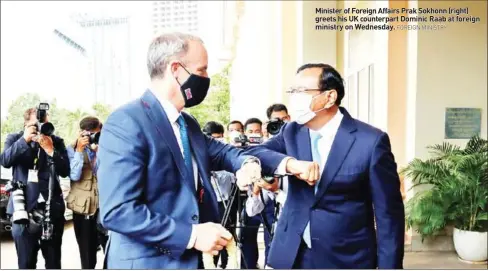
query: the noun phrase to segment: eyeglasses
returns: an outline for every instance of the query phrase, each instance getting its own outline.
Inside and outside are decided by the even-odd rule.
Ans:
[[[294,94],[303,93],[309,91],[320,91],[320,89],[311,89],[303,87],[291,87],[290,89],[285,92],[288,94]]]

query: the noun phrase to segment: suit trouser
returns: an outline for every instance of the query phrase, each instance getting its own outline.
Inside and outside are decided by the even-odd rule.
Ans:
[[[234,234],[235,234],[236,230],[235,227],[237,224],[237,199],[235,199],[231,208],[231,212],[230,210],[229,218],[225,227],[230,229],[229,231]],[[220,253],[219,255],[214,257],[214,264],[217,266],[218,261],[220,256],[221,258],[221,262],[222,268],[226,268],[228,261],[228,253],[225,247]],[[219,202],[219,209],[220,217],[222,218],[224,214],[225,210],[225,205],[221,202]]]
[[[38,250],[40,249],[45,260],[45,269],[61,269],[61,251],[62,239],[64,231],[64,217],[56,219],[53,219],[52,223],[53,225],[53,235],[51,240],[47,241],[41,240],[41,232],[35,233],[30,232],[28,226],[13,223],[12,230],[12,235],[14,239],[18,260],[19,269],[37,269]]]
[[[100,244],[105,252],[105,246],[108,238],[102,233],[98,230],[97,225],[97,214],[91,216],[87,216],[73,213],[73,219],[74,229],[79,249],[82,269],[95,269],[97,261],[97,249]]]
[[[248,217],[245,213],[244,218],[244,223],[245,227],[242,230],[241,236],[242,250],[242,257],[241,261],[245,261],[248,269],[256,269],[259,257],[259,254],[257,238],[260,224],[263,223],[261,215],[257,215],[253,217]],[[274,222],[274,201],[269,201],[262,213],[265,217],[270,227]],[[267,229],[265,227],[264,231],[265,251],[265,265],[266,263],[268,254],[271,243],[271,237]],[[241,269],[245,269],[246,265],[245,267],[241,262]]]

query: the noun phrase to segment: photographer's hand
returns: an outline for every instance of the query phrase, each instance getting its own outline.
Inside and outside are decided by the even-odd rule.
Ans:
[[[273,183],[269,183],[262,179],[255,183],[255,185],[272,192],[276,192],[279,188],[279,179],[278,181],[276,177]]]
[[[53,140],[52,139],[50,136],[40,135],[40,137],[38,141],[40,146],[41,146],[48,155],[52,156],[54,152]]]
[[[36,122],[30,122],[26,124],[23,136],[26,142],[28,143],[32,141],[35,136],[37,136],[37,127],[35,126]]]
[[[83,152],[85,148],[89,143],[89,137],[84,135],[83,131],[82,133],[81,131],[79,138],[77,140],[76,147],[76,151],[79,152]]]

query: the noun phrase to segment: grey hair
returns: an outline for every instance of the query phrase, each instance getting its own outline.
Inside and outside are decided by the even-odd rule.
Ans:
[[[166,33],[158,36],[150,44],[147,55],[147,67],[151,79],[156,78],[163,78],[166,67],[169,63],[171,61],[175,59],[180,59],[185,56],[188,50],[188,42],[191,40],[203,42],[199,37],[189,34],[177,32],[170,33]]]

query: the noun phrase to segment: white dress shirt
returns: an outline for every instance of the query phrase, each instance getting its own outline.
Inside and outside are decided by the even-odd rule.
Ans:
[[[153,92],[153,93],[158,99],[166,114],[171,125],[173,129],[174,134],[176,138],[181,152],[184,158],[184,152],[180,132],[180,127],[177,121],[178,117],[181,115],[173,104],[167,100],[160,97],[157,93]],[[194,156],[192,153],[192,164],[195,184],[195,188],[198,187],[198,167]],[[194,246],[196,239],[196,235],[194,226],[193,224],[191,236],[188,244],[186,249],[190,249]]]

